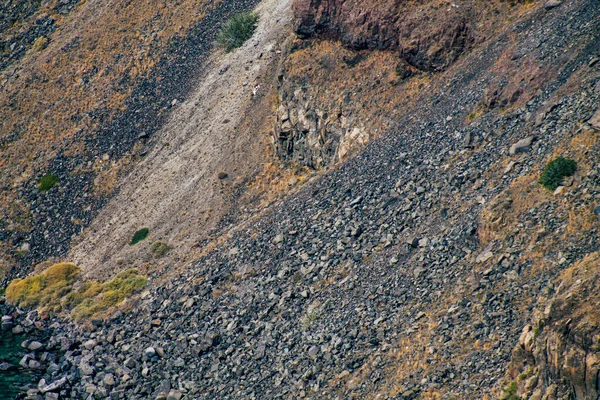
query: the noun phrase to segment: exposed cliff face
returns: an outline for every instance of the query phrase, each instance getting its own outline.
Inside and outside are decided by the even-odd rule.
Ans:
[[[472,1],[458,1],[453,3],[434,1],[419,2],[403,0],[386,0],[382,1],[362,0],[294,0],[294,10],[296,18],[295,30],[299,37],[304,38],[321,35],[340,40],[347,46],[357,49],[385,49],[397,51],[412,65],[422,70],[433,71],[442,70],[451,64],[458,56],[471,47],[477,38],[477,22],[486,6]]]
[[[539,302],[531,323],[525,327],[513,354],[509,373],[517,383],[517,394],[531,400],[564,398],[583,399],[597,399],[600,395],[600,343],[599,339],[600,325],[600,295],[597,290],[600,284],[600,253],[593,253],[561,274],[553,283]]]
[[[305,48],[295,48],[286,58],[281,68],[278,86],[279,101],[274,139],[279,158],[286,160],[291,160],[315,169],[321,169],[345,159],[363,146],[382,131],[390,119],[390,113],[397,102],[397,96],[402,90],[397,84],[398,79],[394,71],[398,60],[397,55],[388,52],[368,51],[358,52],[343,48],[338,43],[319,41]]]
[[[312,168],[321,169],[341,161],[374,138],[389,125],[390,115],[424,86],[433,73],[442,71],[453,63],[465,52],[484,40],[486,36],[529,7],[493,1],[483,3],[466,0],[450,3],[435,0],[420,2],[401,0],[293,0],[295,31],[299,40],[294,43],[291,54],[285,58],[280,75],[279,96],[274,142],[279,157],[285,160],[292,160]],[[521,79],[516,85],[503,85],[490,92],[486,110],[514,104],[522,94],[530,76],[525,80]]]

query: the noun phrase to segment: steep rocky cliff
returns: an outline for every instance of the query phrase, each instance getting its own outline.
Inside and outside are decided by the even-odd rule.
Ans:
[[[537,305],[530,323],[526,325],[513,352],[510,368],[510,376],[517,385],[516,394],[528,400],[555,399],[597,399],[600,395],[600,296],[598,289],[600,282],[600,253],[593,253],[560,274],[544,291]]]
[[[476,42],[482,40],[484,35],[495,22],[490,11],[498,12],[499,1],[481,2],[466,0],[452,2],[444,1],[432,1],[388,0],[381,1],[361,0],[294,0],[294,11],[297,18],[294,31],[302,38],[321,36],[339,40],[345,45],[355,49],[383,49],[397,51],[410,64],[422,70],[438,71],[447,67]]]
[[[295,0],[293,6],[295,17],[295,31],[300,39],[295,42],[289,55],[283,60],[280,73],[278,118],[274,133],[278,155],[316,169],[322,169],[345,159],[389,127],[393,111],[424,86],[432,74],[448,68],[463,54],[495,34],[498,29],[530,8],[530,4],[507,3],[499,1],[482,2],[466,1],[451,2],[439,1],[420,2],[400,0],[377,1]],[[501,87],[490,93],[490,101],[507,105],[509,101],[502,98]],[[321,39],[327,39],[329,44],[322,44]]]

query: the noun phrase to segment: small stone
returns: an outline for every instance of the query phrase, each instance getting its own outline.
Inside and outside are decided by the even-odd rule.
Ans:
[[[600,130],[600,109],[598,109],[589,120],[588,122],[594,129],[599,130]]]
[[[426,189],[420,186],[419,185],[416,189],[416,194],[421,194],[425,193]]]
[[[154,347],[149,347],[144,350],[145,355],[150,358],[154,357],[156,354],[156,349],[155,351]]]
[[[508,174],[513,169],[516,164],[516,162],[514,161],[510,161],[507,166],[506,166],[504,170],[504,174]]]
[[[545,3],[544,7],[546,10],[550,10],[559,6],[562,4],[562,1],[558,0],[551,0]]]
[[[176,390],[171,390],[167,396],[167,400],[179,400],[182,398],[182,394],[180,391]]]
[[[417,267],[413,270],[413,274],[416,280],[417,279],[425,272],[425,269],[421,267]]]
[[[307,298],[309,294],[307,290],[305,290],[300,293],[300,294],[303,298]]]
[[[255,350],[254,357],[257,361],[258,360],[262,359],[265,355],[266,350],[266,346],[265,343],[259,343],[256,348]]]
[[[273,243],[278,244],[284,241],[284,236],[283,234],[279,234],[275,236],[273,240]]]
[[[17,325],[12,329],[12,333],[16,335],[22,334],[24,332],[24,328],[20,325]]]
[[[89,376],[89,375],[93,375],[94,371],[93,367],[88,364],[84,362],[82,362],[79,367],[79,369],[83,376],[84,375]]]
[[[388,264],[391,266],[396,265],[398,262],[399,261],[397,257],[394,256],[390,259]]]
[[[593,57],[590,61],[588,65],[590,68],[594,66],[600,61],[600,57],[594,56],[596,57]]]
[[[62,378],[57,380],[45,386],[40,388],[41,393],[56,391],[63,387],[67,381],[67,380],[66,376]],[[37,387],[41,386],[39,383]]]
[[[159,319],[155,319],[151,321],[151,326],[160,326],[161,324],[161,320]]]
[[[555,196],[563,194],[563,193],[565,190],[565,186],[558,186],[554,191],[553,193]]]
[[[464,147],[468,148],[472,147],[472,136],[471,132],[467,132],[464,139]]]
[[[32,351],[36,351],[41,349],[43,348],[43,344],[41,342],[37,341],[32,341],[27,347],[28,349]]]
[[[298,182],[299,181],[298,178],[294,177],[290,179],[288,183],[289,186],[295,186]]]
[[[313,345],[313,346],[310,347],[308,351],[308,356],[313,359],[316,359],[317,355],[318,355],[319,349],[318,347]]]
[[[115,385],[115,382],[114,375],[110,373],[105,375],[103,381],[106,386],[111,386],[111,387]]]
[[[479,263],[483,263],[493,257],[493,252],[492,252],[488,250],[484,250],[483,252],[479,254],[476,258],[476,262]]]
[[[418,246],[422,248],[426,247],[428,246],[430,242],[428,238],[425,237],[425,238],[420,239],[418,242]]]
[[[13,365],[9,363],[5,362],[1,362],[0,365],[0,372],[2,372],[16,370],[17,368]]]
[[[510,155],[514,155],[520,152],[524,152],[525,151],[530,147],[533,142],[534,138],[532,135],[528,137],[520,140],[516,143],[511,146],[509,152]]]
[[[420,240],[420,238],[416,237],[411,237],[407,239],[406,243],[410,245],[411,247],[416,248],[418,247]]]
[[[94,340],[89,340],[84,343],[83,344],[84,348],[89,349],[87,350],[92,350],[97,344],[98,343]]]
[[[595,207],[593,211],[595,215],[599,218],[600,218],[600,205],[599,205]]]
[[[185,366],[185,361],[181,358],[177,358],[173,363],[174,366],[177,367],[181,367]]]
[[[225,172],[219,172],[217,176],[219,180],[223,180],[228,178],[228,174]]]
[[[349,206],[352,207],[361,203],[363,199],[362,196],[360,196],[356,198],[349,203]]]
[[[19,252],[24,253],[28,253],[30,250],[30,244],[28,242],[24,242],[19,248]]]

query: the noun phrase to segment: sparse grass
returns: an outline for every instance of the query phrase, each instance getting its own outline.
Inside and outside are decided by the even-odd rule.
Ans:
[[[109,281],[101,284],[97,282],[88,282],[81,287],[77,294],[73,296],[70,305],[75,305],[70,313],[76,322],[92,316],[118,304],[146,286],[147,279],[137,274],[137,270],[131,269],[119,273],[116,277]]]
[[[103,283],[94,281],[81,282],[79,288],[75,288],[80,278],[81,269],[74,264],[68,263],[60,263],[52,266],[41,273],[24,279],[18,279],[12,282],[6,289],[6,299],[11,303],[23,308],[31,308],[38,307],[42,310],[55,314],[64,311],[69,312],[75,321],[80,321],[106,311],[110,308],[117,305],[146,286],[147,279],[139,275],[135,269],[130,269],[119,273],[111,280]]]
[[[517,394],[517,383],[513,381],[513,382],[509,383],[503,390],[503,393],[502,400],[521,400],[521,399]]]
[[[59,180],[57,176],[52,174],[47,174],[42,177],[38,182],[38,189],[42,192],[48,191],[59,183]]]
[[[37,38],[36,39],[33,44],[32,47],[35,51],[41,51],[46,48],[48,43],[48,39],[46,37],[42,36],[41,36]]]
[[[143,228],[135,232],[129,244],[132,246],[147,238],[149,234],[149,229],[147,228]]]
[[[171,249],[172,248],[165,243],[158,241],[153,243],[150,249],[151,252],[157,257],[162,257],[168,253]]]
[[[17,279],[10,283],[6,290],[6,297],[9,302],[23,308],[31,308],[40,305],[49,309],[53,309],[60,305],[60,298],[71,290],[73,285],[80,273],[80,268],[73,264],[69,263],[59,263],[52,266],[40,274],[23,279]]]
[[[251,38],[258,24],[258,15],[251,12],[245,12],[236,15],[229,19],[224,25],[217,36],[217,43],[228,52],[240,47],[250,38]]]
[[[542,174],[539,179],[539,183],[547,189],[553,191],[559,186],[563,178],[571,176],[574,174],[577,168],[577,164],[574,160],[561,157],[557,157],[557,158],[549,162],[544,169]]]
[[[467,116],[466,123],[469,124],[482,117],[485,113],[485,108],[480,104],[478,104],[471,113]]]

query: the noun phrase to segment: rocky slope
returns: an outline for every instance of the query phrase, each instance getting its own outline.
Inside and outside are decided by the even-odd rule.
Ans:
[[[198,243],[197,259],[152,282],[147,292],[127,303],[109,319],[85,327],[52,321],[53,337],[43,344],[45,352],[57,352],[61,357],[40,362],[43,351],[33,350],[25,362],[44,369],[44,380],[29,391],[30,398],[73,398],[249,399],[278,398],[467,399],[498,398],[505,386],[511,395],[592,398],[595,394],[595,270],[599,221],[594,213],[600,200],[600,146],[598,128],[592,118],[600,105],[600,9],[597,1],[573,0],[552,8],[540,3],[524,6],[491,37],[458,58],[442,72],[398,80],[393,77],[399,54],[341,49],[340,59],[348,67],[343,73],[359,82],[366,71],[378,68],[388,74],[363,83],[363,90],[381,93],[378,99],[352,91],[348,103],[356,96],[368,110],[368,101],[396,99],[386,116],[371,114],[386,130],[353,158],[302,186],[301,190],[251,218],[240,221],[214,240]],[[339,59],[307,65],[302,61],[338,46],[305,40],[282,52],[279,98],[290,91],[305,70],[307,83],[337,75]],[[560,155],[575,159],[578,172],[553,194],[536,183],[546,161]],[[361,123],[358,108],[350,108],[354,119],[348,127]],[[322,3],[315,1],[305,11],[318,14]],[[19,325],[26,318],[15,311],[11,324]],[[174,265],[169,259],[157,262],[166,272]],[[285,112],[275,109],[279,124],[283,124]],[[323,144],[334,133],[323,129]],[[33,312],[27,318],[45,326]],[[304,23],[306,12],[297,13],[299,24]],[[308,83],[305,91],[322,95]],[[305,112],[307,127],[317,128]],[[328,76],[312,70],[336,71]]]
[[[72,2],[53,0],[45,2],[11,1],[6,3],[8,15],[1,14],[3,30],[0,34],[7,45],[25,53],[19,56],[3,53],[0,68],[0,150],[0,243],[0,277],[4,281],[30,272],[34,265],[49,258],[64,256],[69,249],[71,240],[91,222],[100,208],[118,191],[118,184],[149,151],[154,133],[164,124],[178,100],[182,100],[192,88],[212,48],[215,35],[222,21],[234,13],[254,5],[256,1],[217,1],[187,0],[174,4],[160,1],[142,2],[118,1],[110,3],[102,1]],[[47,191],[38,190],[39,179],[48,174],[55,176],[59,184]],[[46,40],[39,46],[28,45],[42,32]],[[26,44],[20,44],[19,35],[24,36]]]

